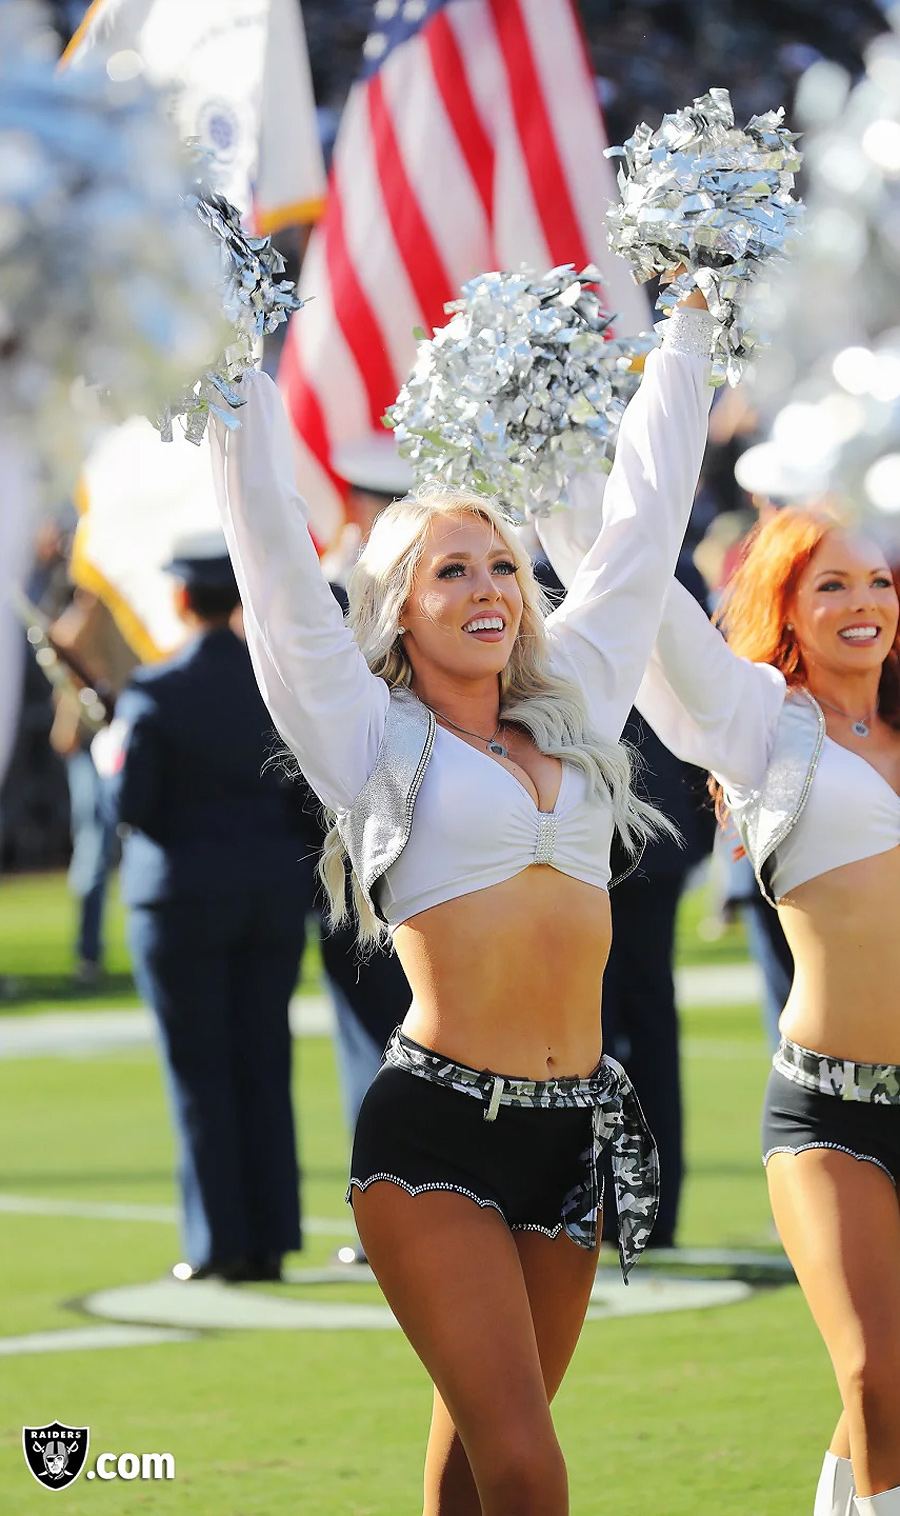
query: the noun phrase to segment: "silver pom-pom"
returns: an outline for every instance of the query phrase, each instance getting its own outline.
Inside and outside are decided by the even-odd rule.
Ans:
[[[689,107],[666,115],[657,131],[642,123],[623,147],[608,148],[608,156],[622,156],[618,179],[623,201],[608,211],[608,236],[611,249],[629,260],[637,283],[683,268],[661,295],[658,307],[667,311],[694,288],[700,289],[720,326],[712,352],[713,383],[738,382],[744,361],[760,340],[744,311],[746,291],[762,266],[783,253],[795,233],[802,206],[791,194],[800,161],[795,134],[783,127],[783,109],[754,116],[743,131],[736,127],[728,90],[712,89]]]
[[[217,262],[205,236],[186,211],[182,198],[190,183],[179,148],[153,93],[140,79],[114,84],[104,72],[91,69],[57,71],[55,55],[46,47],[42,10],[25,0],[5,0],[0,6],[0,421],[44,464],[51,493],[71,491],[92,434],[99,423],[157,410],[216,346],[221,326],[216,300]]]
[[[451,322],[420,343],[414,369],[384,420],[394,429],[401,455],[409,460],[418,483],[433,480],[495,496],[494,503],[515,523],[565,504],[567,480],[577,471],[609,468],[622,413],[639,380],[640,361],[653,344],[653,337],[618,339],[607,335],[612,318],[591,286],[601,279],[593,265],[579,273],[566,264],[538,278],[532,270],[483,273],[463,286],[461,299],[446,306]]]
[[[879,38],[868,51],[866,74],[854,89],[834,65],[816,65],[800,84],[799,105],[812,126],[805,157],[809,174],[808,220],[796,260],[773,285],[765,318],[775,329],[776,339],[758,369],[752,398],[764,417],[772,422],[772,440],[765,456],[787,482],[783,493],[806,495],[828,493],[896,542],[900,536],[900,36],[896,30]]]
[[[170,399],[157,421],[163,440],[171,440],[173,419],[184,416],[184,433],[189,441],[200,444],[211,413],[218,415],[231,430],[240,424],[232,411],[245,403],[235,384],[244,372],[258,363],[260,341],[306,303],[298,297],[294,282],[279,279],[285,268],[284,258],[273,246],[270,238],[250,236],[242,229],[240,211],[201,179],[186,200],[217,245],[221,262],[223,311],[231,331],[231,340],[214,363],[206,368],[200,378]]]

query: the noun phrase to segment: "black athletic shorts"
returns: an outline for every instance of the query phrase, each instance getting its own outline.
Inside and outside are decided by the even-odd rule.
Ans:
[[[834,1149],[880,1167],[896,1185],[900,1184],[900,1105],[843,1098],[839,1095],[806,1088],[773,1068],[768,1081],[762,1118],[763,1163],[778,1152],[797,1153],[816,1148]]]
[[[414,1195],[428,1191],[454,1191],[498,1212],[512,1230],[533,1230],[554,1238],[560,1233],[567,1199],[584,1184],[586,1169],[594,1159],[591,1109],[501,1106],[492,1121],[486,1121],[483,1102],[457,1090],[422,1078],[386,1063],[382,1066],[363,1100],[354,1137],[348,1197],[378,1180],[389,1180]]]

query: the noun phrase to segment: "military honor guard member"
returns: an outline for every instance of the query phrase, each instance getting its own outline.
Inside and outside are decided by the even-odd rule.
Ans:
[[[311,905],[313,868],[305,835],[302,793],[267,763],[275,741],[270,720],[257,688],[246,645],[229,625],[240,598],[222,536],[214,533],[182,542],[171,564],[178,610],[191,634],[183,650],[164,663],[138,669],[119,700],[115,722],[101,749],[123,838],[122,892],[129,911],[129,941],[138,986],[157,1017],[177,1137],[185,1258],[174,1270],[177,1278],[278,1279],[284,1254],[301,1245],[299,1181],[290,1085],[292,1047],[287,1013],[303,949],[306,914]]]

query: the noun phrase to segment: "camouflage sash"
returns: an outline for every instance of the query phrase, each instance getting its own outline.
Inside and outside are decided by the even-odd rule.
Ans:
[[[610,1148],[618,1217],[619,1255],[624,1282],[650,1237],[659,1206],[659,1155],[631,1082],[620,1064],[604,1054],[596,1070],[585,1078],[562,1078],[538,1081],[502,1076],[489,1071],[479,1071],[445,1058],[406,1037],[396,1028],[385,1051],[386,1064],[484,1101],[484,1120],[494,1121],[502,1105],[544,1109],[585,1108],[592,1112],[593,1144],[584,1155],[585,1174],[564,1201],[561,1220],[567,1236],[587,1250],[595,1249],[601,1197],[597,1171],[598,1158],[605,1147]]]
[[[897,1065],[859,1063],[829,1056],[805,1048],[783,1037],[773,1059],[773,1068],[784,1077],[810,1091],[846,1100],[900,1106],[900,1069]]]

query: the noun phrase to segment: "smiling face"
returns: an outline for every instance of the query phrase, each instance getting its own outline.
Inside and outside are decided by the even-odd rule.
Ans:
[[[405,651],[412,667],[414,682],[433,673],[470,680],[498,675],[508,664],[524,608],[514,556],[490,523],[474,513],[435,514],[428,526],[408,601],[402,612]]]
[[[837,675],[876,671],[882,666],[893,644],[898,628],[898,599],[889,567],[879,546],[866,538],[831,530],[820,542],[799,579],[791,611],[791,618],[807,671],[817,668]]]

